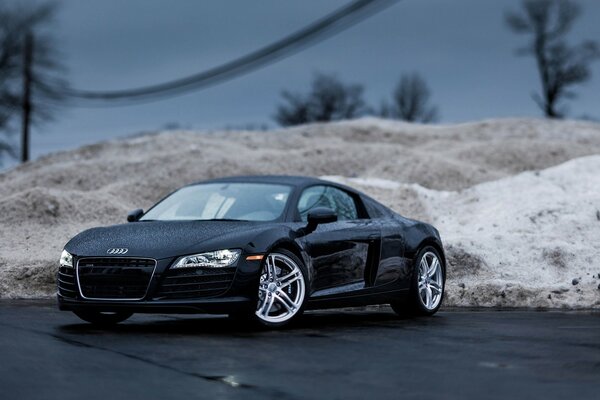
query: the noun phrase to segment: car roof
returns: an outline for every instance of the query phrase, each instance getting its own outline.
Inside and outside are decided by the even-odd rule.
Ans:
[[[234,176],[218,178],[197,182],[196,184],[207,183],[233,182],[238,183],[259,183],[280,184],[284,184],[299,187],[311,186],[317,184],[322,184],[336,186],[352,192],[356,192],[356,190],[334,182],[328,181],[313,177],[288,175],[247,175],[245,176]]]

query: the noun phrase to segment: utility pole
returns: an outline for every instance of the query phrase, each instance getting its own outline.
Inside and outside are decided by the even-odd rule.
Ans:
[[[25,36],[24,41],[23,64],[23,79],[22,114],[21,156],[21,163],[26,163],[29,159],[31,112],[31,95],[33,51],[34,41],[33,34],[29,31]]]

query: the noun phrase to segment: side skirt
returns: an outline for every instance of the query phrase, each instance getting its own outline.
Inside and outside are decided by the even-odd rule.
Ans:
[[[354,307],[381,304],[386,304],[399,299],[403,299],[407,297],[409,289],[397,289],[389,291],[376,293],[350,294],[313,298],[309,298],[307,303],[306,308],[310,310],[332,308]]]

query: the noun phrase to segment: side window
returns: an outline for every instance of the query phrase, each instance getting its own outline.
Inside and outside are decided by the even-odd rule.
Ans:
[[[321,186],[313,186],[305,189],[300,197],[298,204],[298,208],[302,221],[306,221],[309,212],[313,209],[319,207],[325,207],[334,210],[338,216],[338,220],[353,220],[358,218],[357,208],[353,198],[345,192],[336,188],[329,186],[319,185]]]
[[[365,206],[368,213],[371,218],[379,218],[384,216],[383,212],[381,210],[378,205],[368,198],[363,198],[363,203]]]

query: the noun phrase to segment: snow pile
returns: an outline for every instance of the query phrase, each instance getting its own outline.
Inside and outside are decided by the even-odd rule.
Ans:
[[[388,205],[397,209],[402,208],[406,198],[403,193],[412,192],[412,202],[421,203],[421,218],[432,223],[439,229],[446,246],[449,264],[448,294],[445,304],[456,306],[589,307],[600,307],[600,265],[597,261],[600,254],[598,243],[600,236],[600,156],[590,156],[573,160],[561,165],[538,172],[526,172],[516,176],[478,185],[462,191],[449,192],[426,189],[420,186],[399,183],[329,177],[371,192]]]
[[[594,154],[600,154],[600,123],[522,119],[491,120],[467,124],[427,126],[368,118],[354,121],[311,125],[265,132],[224,131],[206,132],[178,131],[153,134],[100,143],[65,152],[56,153],[0,175],[0,297],[31,297],[52,295],[57,258],[65,242],[79,231],[94,226],[123,222],[127,211],[138,207],[147,208],[171,190],[188,183],[213,177],[244,174],[296,174],[318,176],[339,176],[407,216],[424,219],[438,226],[447,245],[451,263],[448,305],[571,307],[599,307],[599,268],[593,264],[600,252],[596,244],[600,222],[597,218],[600,163]]]

